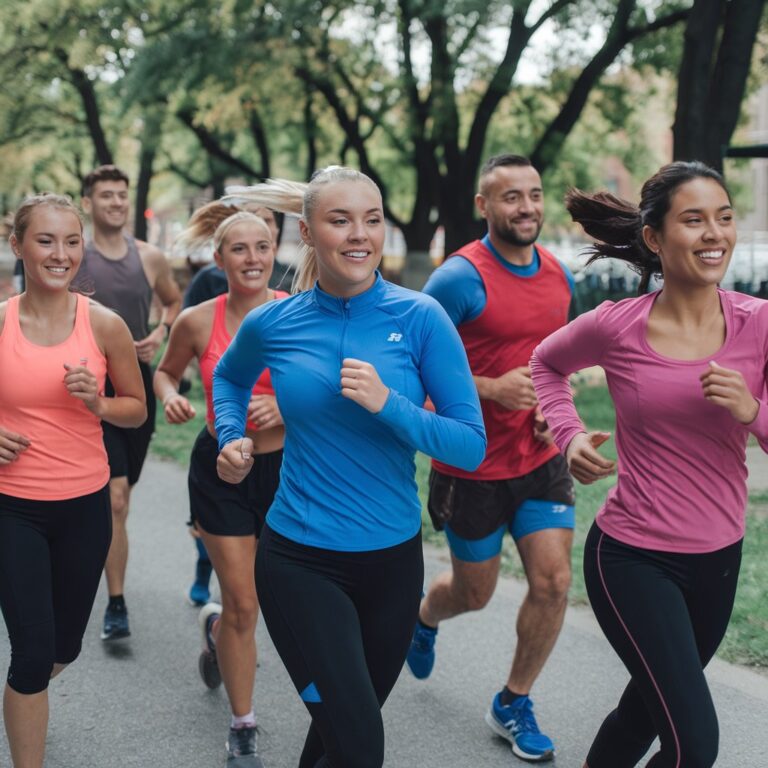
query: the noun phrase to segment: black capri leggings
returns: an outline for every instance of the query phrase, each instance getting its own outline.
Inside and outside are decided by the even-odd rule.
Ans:
[[[362,552],[339,552],[299,545],[274,532],[267,524],[262,531],[256,562],[256,580],[260,603],[271,638],[312,719],[298,768],[380,768],[384,758],[384,735],[381,709],[401,671],[416,622],[423,583],[423,560],[420,534],[402,544],[382,550]]]
[[[595,523],[588,536],[584,556],[584,572],[590,603],[605,635],[632,676],[615,710],[604,720],[587,757],[588,768],[630,768],[639,762],[658,734],[661,750],[646,764],[653,768],[710,768],[716,761],[719,738],[717,716],[703,671],[722,640],[731,615],[741,560],[741,541],[711,553],[697,554],[672,553],[641,549],[621,543],[602,532]]]
[[[78,656],[110,544],[112,524],[108,486],[92,494],[62,501],[33,501],[0,494],[0,604],[10,638],[11,660],[7,680],[10,687],[22,694],[39,693],[47,688],[54,663],[68,664]]]

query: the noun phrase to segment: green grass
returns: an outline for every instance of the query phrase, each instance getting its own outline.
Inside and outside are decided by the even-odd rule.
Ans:
[[[768,550],[768,492],[750,496],[742,569],[733,616],[719,655],[727,660],[755,666],[768,666],[768,602],[765,598],[765,589],[768,582],[768,558],[764,555]],[[152,451],[155,456],[172,460],[186,468],[193,441],[205,422],[205,401],[199,380],[195,380],[191,392],[187,395],[197,412],[196,418],[184,425],[167,425],[159,408],[156,431],[152,444]],[[582,571],[584,541],[593,520],[615,478],[610,478],[588,486],[577,485],[576,526],[573,551],[573,583],[571,591],[571,603],[587,604]],[[588,428],[614,432],[613,408],[606,387],[581,388],[576,397],[577,407]],[[429,461],[426,456],[419,454],[416,461],[417,480],[423,509],[424,539],[430,543],[445,547],[444,535],[433,530],[426,508]],[[502,565],[504,573],[522,579],[523,572],[516,550],[509,537],[505,537]],[[601,449],[605,455],[615,459],[615,444],[610,439]]]

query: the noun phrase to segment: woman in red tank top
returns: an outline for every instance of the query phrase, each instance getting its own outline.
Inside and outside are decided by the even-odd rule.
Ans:
[[[136,428],[146,419],[145,397],[130,331],[122,319],[109,310],[68,289],[83,259],[82,220],[68,197],[46,194],[28,198],[17,211],[9,244],[24,264],[25,292],[0,304],[0,516],[0,603],[10,637],[12,654],[4,696],[4,717],[13,765],[42,766],[47,729],[49,681],[78,656],[111,539],[111,517],[108,488],[109,473],[100,422]],[[102,395],[107,373],[119,394],[109,398]]]
[[[268,284],[273,269],[275,245],[266,222],[255,214],[242,211],[225,218],[213,236],[216,263],[226,274],[230,292],[185,310],[174,323],[166,351],[155,373],[154,386],[169,423],[184,423],[196,415],[187,398],[177,393],[181,377],[190,360],[198,359],[207,401],[207,422],[197,439],[190,458],[189,485],[191,515],[208,551],[220,584],[222,604],[209,603],[199,613],[204,647],[198,664],[205,685],[214,689],[223,681],[233,710],[227,751],[233,756],[256,755],[256,724],[252,703],[256,663],[255,629],[258,615],[258,602],[254,580],[254,566],[259,533],[278,484],[284,434],[284,429],[267,370],[255,385],[248,413],[248,435],[254,440],[255,468],[239,486],[220,481],[215,468],[218,451],[211,401],[212,371],[246,314],[267,302],[288,295],[269,289]]]

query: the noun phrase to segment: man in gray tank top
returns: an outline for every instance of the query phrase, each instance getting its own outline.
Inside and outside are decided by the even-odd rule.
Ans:
[[[93,228],[92,239],[86,243],[85,256],[77,280],[78,286],[125,319],[132,333],[146,391],[148,419],[139,429],[125,429],[103,424],[105,444],[110,464],[110,493],[113,522],[113,536],[105,567],[109,597],[101,639],[107,641],[130,636],[124,590],[128,551],[126,524],[132,487],[138,480],[154,429],[156,404],[152,386],[152,372],[149,365],[166,336],[181,307],[181,294],[162,251],[125,233],[129,210],[127,174],[115,166],[108,165],[97,168],[86,176],[83,184],[82,208],[91,218]],[[149,330],[149,316],[153,292],[163,306],[160,321],[154,330]],[[107,381],[107,394],[111,394],[111,383]]]

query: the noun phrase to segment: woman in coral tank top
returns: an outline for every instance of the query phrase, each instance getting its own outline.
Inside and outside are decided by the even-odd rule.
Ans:
[[[3,702],[5,725],[14,766],[43,766],[48,716],[48,682],[78,656],[111,539],[111,519],[108,488],[109,472],[102,434],[102,420],[122,427],[138,427],[146,418],[145,398],[129,329],[115,313],[68,289],[83,259],[82,222],[78,211],[68,197],[47,194],[30,197],[18,208],[10,241],[14,254],[24,262],[26,292],[0,304],[0,497],[0,604],[11,641],[11,660]],[[107,373],[115,385],[116,397],[102,395]]]
[[[208,603],[199,614],[205,645],[198,665],[205,685],[213,689],[223,681],[233,710],[227,749],[231,759],[242,758],[238,764],[260,766],[256,752],[256,722],[252,707],[256,659],[255,630],[259,609],[254,580],[255,555],[262,525],[278,484],[285,432],[267,369],[253,388],[248,415],[248,434],[254,441],[255,467],[248,477],[236,486],[220,480],[215,469],[218,452],[212,403],[212,371],[246,314],[255,308],[288,294],[267,287],[274,264],[274,243],[270,229],[261,217],[243,210],[224,219],[213,235],[216,262],[226,273],[230,292],[185,310],[173,325],[169,343],[155,375],[155,392],[163,404],[168,423],[184,423],[196,415],[188,400],[178,393],[179,380],[192,358],[198,359],[207,403],[206,425],[197,438],[190,460],[189,485],[191,513],[212,561],[221,588],[222,604]]]

